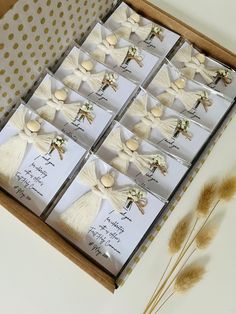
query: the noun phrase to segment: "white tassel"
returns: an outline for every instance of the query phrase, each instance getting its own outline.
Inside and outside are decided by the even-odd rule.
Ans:
[[[140,118],[140,122],[135,124],[132,129],[135,134],[140,137],[146,139],[150,138],[151,130],[157,128],[163,136],[167,139],[171,139],[175,133],[178,123],[178,119],[174,118],[162,119],[161,118],[163,114],[163,106],[154,107],[150,112],[147,109],[148,94],[144,94],[144,96],[135,99],[127,112],[130,115],[135,117],[135,116]]]
[[[101,88],[106,72],[104,71],[97,73],[92,74],[91,72],[94,66],[91,60],[86,60],[80,63],[79,65],[79,54],[75,52],[71,52],[66,58],[62,64],[62,67],[66,70],[68,70],[72,72],[72,74],[68,75],[63,79],[63,83],[71,88],[75,90],[79,90],[81,83],[85,83],[90,87],[93,92],[96,92]]]
[[[90,34],[87,38],[86,43],[96,45],[96,49],[92,52],[93,57],[97,60],[103,63],[105,62],[106,58],[106,56],[110,55],[114,62],[119,66],[123,63],[126,57],[129,50],[129,47],[120,48],[116,48],[117,40],[116,34],[110,35],[105,38],[102,37],[102,33],[101,26],[98,24],[96,27]]]
[[[187,46],[179,50],[174,57],[175,62],[176,61],[184,64],[184,66],[181,70],[184,75],[189,79],[194,79],[195,76],[198,72],[206,82],[208,84],[212,83],[214,79],[217,75],[217,70],[207,68],[205,64],[206,58],[204,54],[200,53],[199,53],[194,56],[193,53],[193,46],[191,45],[187,45]]]
[[[0,180],[5,184],[11,184],[11,180],[15,175],[19,168],[25,155],[26,149],[29,144],[33,144],[40,154],[45,154],[49,152],[52,142],[55,137],[55,133],[51,133],[43,135],[39,135],[40,125],[38,121],[32,120],[26,123],[26,119],[27,109],[23,108],[17,110],[15,114],[13,115],[9,121],[10,125],[18,130],[18,134],[11,138],[6,142],[0,146]]]
[[[142,155],[137,152],[139,145],[137,141],[133,139],[129,139],[124,144],[121,139],[121,132],[120,128],[117,128],[109,135],[104,144],[107,148],[113,150],[118,154],[115,158],[111,160],[110,164],[115,168],[123,173],[127,173],[128,167],[132,162],[138,170],[144,175],[149,172],[153,161],[157,156],[157,154],[147,155]]]
[[[41,117],[49,121],[49,122],[53,122],[55,118],[57,111],[61,111],[68,122],[71,122],[75,120],[82,105],[78,102],[72,103],[65,103],[68,96],[68,92],[65,88],[56,90],[53,94],[51,84],[51,80],[52,79],[48,78],[43,81],[35,92],[36,96],[44,101],[45,105],[39,108],[37,112]]]
[[[138,23],[140,23],[140,17],[137,13],[133,13],[128,16],[127,8],[123,7],[123,8],[118,9],[113,13],[112,18],[115,22],[121,25],[115,32],[115,34],[121,38],[129,39],[132,33],[134,33],[143,41],[148,37],[151,32],[153,27],[152,23],[142,26]]]
[[[185,84],[186,86],[186,81],[184,78],[180,78],[173,82],[171,82],[168,71],[168,67],[162,67],[155,77],[152,83],[165,89],[167,91],[161,94],[156,97],[163,105],[168,106],[172,106],[174,102],[175,99],[179,99],[188,111],[194,108],[197,102],[201,97],[203,93],[202,91],[190,92],[184,90]]]
[[[87,163],[78,176],[78,178],[82,184],[89,185],[90,191],[83,195],[59,216],[59,223],[61,228],[67,233],[74,238],[78,240],[85,236],[95,219],[98,214],[102,204],[102,200],[108,200],[111,204],[114,210],[121,211],[125,205],[129,194],[129,189],[117,190],[113,190],[112,187],[114,183],[113,177],[109,174],[102,176],[100,180],[97,177],[96,172],[95,161]]]

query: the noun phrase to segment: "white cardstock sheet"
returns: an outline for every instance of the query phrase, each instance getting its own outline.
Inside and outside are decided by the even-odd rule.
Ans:
[[[51,83],[51,89],[52,93],[59,89],[66,88],[68,96],[65,103],[78,103],[82,105],[89,103],[91,107],[90,114],[92,118],[92,121],[86,118],[82,119],[79,113],[73,122],[67,121],[62,111],[57,111],[55,118],[53,122],[50,122],[55,126],[78,143],[84,143],[86,146],[91,147],[99,137],[109,122],[112,118],[112,114],[82,96],[78,93],[67,87],[61,82],[51,75],[47,74],[39,85],[46,84],[49,80]],[[28,106],[29,106],[34,110],[41,108],[46,105],[46,101],[39,97],[34,93],[28,102]]]
[[[160,147],[170,154],[171,154],[184,160],[188,163],[191,163],[194,158],[202,146],[208,138],[210,134],[207,130],[201,127],[191,120],[187,119],[189,123],[188,131],[191,136],[191,140],[187,139],[183,134],[179,134],[177,137],[173,137],[170,139],[166,139],[160,132],[157,128],[152,128],[148,141]],[[133,128],[136,123],[140,122],[140,117],[128,114],[127,110],[121,121],[122,124],[130,130],[133,131]],[[167,107],[164,107],[164,111],[161,119],[175,118],[181,120],[186,120],[186,118],[175,111]],[[149,111],[158,104],[160,104],[158,100],[153,97],[148,93],[148,102],[147,107],[148,111]],[[141,90],[136,97],[141,100],[146,96],[146,90]],[[131,103],[130,108],[133,103]]]
[[[129,38],[126,38],[140,47],[154,54],[158,55],[162,58],[166,56],[177,42],[181,36],[169,30],[164,27],[154,23],[140,15],[139,14],[140,19],[139,24],[140,28],[147,25],[151,25],[156,26],[161,29],[163,39],[161,40],[156,36],[152,38],[149,37],[144,40],[139,37],[134,31],[131,32]],[[123,21],[125,22],[131,17],[129,16],[135,12],[126,4],[127,3],[122,2],[113,14],[109,17],[105,23],[105,26],[115,32],[120,29],[119,28],[124,26],[124,22],[119,22],[113,17],[119,12],[126,10],[126,16],[127,18]],[[138,27],[136,23],[133,27]]]
[[[39,134],[54,133],[56,135],[62,136],[66,141],[64,145],[65,153],[63,156],[63,160],[60,160],[59,155],[56,149],[50,154],[42,155],[30,144],[28,144],[24,158],[14,178],[10,187],[4,187],[10,194],[35,213],[35,214],[40,215],[58,191],[62,185],[87,151],[84,148],[73,141],[66,136],[62,135],[60,131],[46,121],[44,121],[42,125],[42,129]],[[4,127],[0,133],[0,145],[8,141],[9,139],[18,134],[17,130],[8,123]],[[28,115],[31,119],[36,117],[36,115],[28,109]],[[22,103],[17,110],[21,110],[24,106]]]
[[[147,203],[144,214],[141,213],[135,204],[128,208],[124,208],[121,212],[115,211],[107,200],[103,200],[100,210],[98,214],[85,237],[81,240],[76,240],[59,227],[58,220],[59,214],[63,212],[82,196],[89,191],[89,187],[81,184],[77,177],[70,186],[47,219],[46,222],[71,241],[82,250],[90,256],[114,275],[117,275],[143,237],[146,232],[162,209],[164,205],[158,198],[147,192]],[[129,186],[134,187],[138,186],[127,177],[113,169],[116,175],[114,189],[117,189]],[[96,161],[98,179],[112,168],[100,159],[91,156],[85,165],[95,159]]]
[[[231,69],[230,71],[232,80],[232,83],[227,85],[227,87],[224,83],[223,80],[219,80],[216,84],[209,84],[209,86],[218,92],[219,92],[227,96],[233,100],[236,96],[236,73],[235,71]],[[206,60],[205,62],[206,68],[215,70],[218,69],[224,69],[224,68],[228,69],[228,67],[213,59],[207,56],[206,55]],[[193,79],[203,84],[207,85],[206,81],[203,78],[198,72]],[[172,63],[179,69],[183,68],[184,64],[175,60],[175,56],[173,56],[171,60]],[[190,45],[188,42],[184,42],[184,44],[178,49],[182,49]],[[191,50],[193,51],[193,55],[199,54],[199,50],[198,50],[194,48]]]
[[[93,91],[90,87],[86,82],[82,82],[78,90],[82,95],[97,103],[101,105],[106,109],[115,113],[122,109],[122,108],[136,89],[137,87],[134,83],[130,81],[121,75],[119,75],[109,68],[102,64],[92,59],[90,55],[78,47],[74,46],[67,57],[72,56],[78,59],[78,63],[81,64],[83,61],[90,60],[93,62],[94,67],[91,72],[92,74],[104,72],[104,73],[115,73],[117,77],[117,88],[116,92],[112,87],[109,87],[104,90],[101,89],[97,91]],[[64,60],[54,75],[62,81],[69,75],[73,74],[73,71],[65,68]],[[67,85],[70,87],[73,89],[73,86]]]
[[[218,94],[211,89],[206,87],[191,80],[187,80],[185,90],[190,91],[196,92],[197,91],[201,92],[205,91],[208,95],[210,100],[212,101],[212,105],[205,111],[203,105],[201,104],[189,111],[183,105],[180,100],[176,99],[175,100],[171,108],[179,112],[188,118],[193,120],[203,126],[204,126],[210,130],[213,130],[229,108],[231,106],[232,100],[227,99]],[[163,64],[162,68],[167,67],[171,81],[178,79],[181,75],[179,71],[175,67],[170,64]],[[154,83],[154,78],[147,88],[150,93],[156,97],[166,90]]]
[[[156,56],[142,49],[138,48],[139,52],[142,57],[142,67],[136,61],[132,60],[127,64],[123,63],[122,65],[117,65],[117,59],[113,59],[110,55],[106,55],[104,63],[118,73],[124,76],[128,79],[140,84],[144,82],[160,61],[159,57]],[[105,38],[114,33],[99,23],[97,23],[92,30],[82,45],[82,47],[92,55],[93,55],[98,45],[94,42],[93,37],[97,35],[94,34],[101,34],[101,39],[104,40]],[[119,38],[114,49],[121,48],[128,48],[134,46],[132,43],[122,38]]]
[[[120,136],[123,143],[132,138],[133,138],[139,141],[139,147],[137,151],[140,155],[152,155],[157,154],[164,157],[165,162],[167,167],[167,171],[165,175],[158,169],[148,171],[145,175],[141,173],[139,169],[135,166],[133,162],[130,162],[127,171],[127,175],[133,179],[136,183],[142,186],[142,187],[167,200],[178,184],[188,169],[185,165],[179,162],[174,158],[168,155],[160,149],[159,150],[155,147],[149,143],[143,140],[138,139],[135,134],[131,132],[126,128],[117,122],[108,137],[108,142],[110,137],[114,131],[120,130]],[[109,163],[116,157],[119,155],[107,145],[106,146],[106,140],[100,148],[97,154],[104,160]]]

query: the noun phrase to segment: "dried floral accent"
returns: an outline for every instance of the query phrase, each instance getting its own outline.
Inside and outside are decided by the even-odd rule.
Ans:
[[[191,224],[192,219],[192,215],[186,215],[176,226],[171,235],[168,246],[169,246],[169,250],[170,254],[174,255],[175,254],[180,250],[188,234]]]
[[[211,207],[216,197],[217,191],[217,187],[216,182],[211,182],[204,186],[204,187],[201,192],[198,202],[196,210],[198,217],[204,217],[208,214]]]
[[[230,201],[232,197],[236,194],[236,176],[234,176],[232,177],[226,178],[222,183],[219,188],[219,198],[222,200],[226,201]]]
[[[118,90],[118,82],[117,84],[118,78],[119,78],[117,74],[113,72],[106,72],[106,73],[103,80],[102,85],[102,89],[103,91],[110,86],[115,92]]]
[[[147,205],[147,198],[146,193],[138,188],[133,188],[129,190],[128,199],[128,205],[129,203],[129,202],[134,203],[138,208],[143,215],[145,213],[144,210]]]
[[[66,142],[65,139],[60,136],[58,136],[54,139],[53,139],[49,153],[50,154],[52,154],[54,150],[57,150],[58,154],[59,154],[60,160],[63,160],[63,156],[65,153],[65,148],[64,150],[63,146],[65,143]]]
[[[143,67],[143,56],[141,54],[140,50],[135,46],[130,46],[126,57],[123,63],[123,66],[128,66],[129,62],[132,60],[133,60],[141,67]]]
[[[79,111],[78,115],[79,117],[79,121],[80,121],[84,122],[85,118],[89,123],[90,124],[92,124],[93,120],[94,120],[95,116],[93,112],[93,104],[92,104],[88,102],[87,102],[85,103],[84,103]]]
[[[197,265],[192,265],[185,267],[177,277],[175,281],[174,287],[174,291],[181,294],[186,292],[189,290],[202,279],[205,272],[205,270],[203,266]]]
[[[176,138],[180,135],[178,134],[182,134],[186,139],[191,141],[192,137],[192,135],[188,130],[190,126],[189,120],[185,119],[179,119],[178,122],[174,135],[175,139]]]
[[[217,232],[217,230],[216,226],[206,226],[198,233],[195,240],[197,248],[200,249],[205,249],[210,245],[214,238]]]
[[[164,176],[167,174],[167,165],[165,157],[163,155],[157,154],[155,157],[154,156],[150,165],[150,168],[152,172],[155,172],[156,169],[159,169]]]

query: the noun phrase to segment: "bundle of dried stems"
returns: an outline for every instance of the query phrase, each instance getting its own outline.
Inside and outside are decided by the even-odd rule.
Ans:
[[[218,183],[215,181],[209,183],[204,186],[199,196],[195,211],[183,217],[173,230],[168,243],[168,247],[170,255],[170,259],[144,312],[146,314],[157,313],[175,293],[185,293],[202,279],[205,271],[204,267],[200,265],[186,265],[197,250],[206,250],[213,240],[218,230],[218,226],[214,225],[209,222],[218,206],[220,202],[228,202],[233,198],[236,193],[236,176],[232,177],[229,177]],[[171,262],[175,256],[175,262]],[[169,291],[168,297],[164,298]]]

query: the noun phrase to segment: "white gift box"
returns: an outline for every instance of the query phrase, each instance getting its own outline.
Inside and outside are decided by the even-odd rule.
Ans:
[[[163,58],[168,54],[178,41],[180,38],[180,36],[164,27],[157,24],[140,15],[139,16],[139,20],[138,24],[142,27],[141,28],[140,34],[147,33],[141,29],[150,24],[153,26],[161,30],[161,34],[162,40],[157,36],[153,36],[150,33],[146,39],[142,38],[134,31],[130,32],[130,37],[128,32],[125,38],[129,40],[140,47],[146,50]],[[131,20],[131,24],[126,25],[133,25],[132,30],[134,30],[138,26],[130,16],[135,13],[126,3],[122,2],[105,22],[105,26],[115,32],[119,31],[120,28],[124,27],[125,21],[127,24],[127,20]],[[123,16],[119,18],[114,18],[117,14]]]
[[[222,69],[227,69],[229,72],[232,82],[229,84],[224,84],[223,80],[219,79],[213,80],[213,82],[208,84],[204,79],[200,73],[196,73],[196,74],[193,79],[200,83],[204,84],[230,98],[233,99],[236,97],[236,74],[235,70],[232,69],[220,62],[206,55],[204,64],[206,68],[206,69],[213,70]],[[171,61],[177,68],[181,70],[185,66],[184,63],[180,62],[175,59],[175,55],[173,55],[171,59]],[[185,41],[179,48],[179,50],[185,49],[191,45],[189,42]],[[201,53],[201,51],[193,47],[192,50],[192,56],[194,56],[200,53]]]
[[[60,130],[78,143],[83,143],[90,148],[96,141],[107,126],[107,125],[113,117],[112,113],[100,107],[94,103],[90,101],[78,93],[67,87],[60,81],[51,75],[50,74],[46,74],[39,86],[36,90],[43,84],[49,80],[51,83],[52,88],[52,92],[61,89],[66,88],[68,95],[66,103],[80,103],[82,107],[82,105],[90,104],[88,105],[91,106],[89,113],[92,118],[91,122],[85,116],[82,120],[79,112],[77,116],[73,121],[68,121],[65,117],[61,111],[57,112],[55,118],[51,123]],[[45,100],[41,99],[34,93],[27,103],[33,110],[37,110],[46,104]],[[101,120],[103,122],[101,125]]]
[[[179,99],[175,99],[175,100],[171,108],[179,112],[188,118],[192,119],[197,123],[205,127],[210,130],[214,129],[225,114],[232,104],[232,100],[224,97],[208,87],[191,80],[187,80],[185,90],[191,92],[198,92],[200,93],[205,92],[210,100],[211,104],[206,111],[202,104],[197,104],[196,102],[196,107],[190,110],[187,110]],[[165,67],[168,71],[169,75],[172,82],[176,80],[181,77],[181,72],[170,63],[164,63],[159,71]],[[154,77],[148,86],[147,89],[152,95],[156,97],[165,92],[164,88],[156,84],[155,83],[155,75]]]
[[[10,186],[4,186],[5,189],[14,197],[36,214],[40,215],[48,205],[53,198],[85,154],[86,150],[65,135],[64,135],[57,129],[46,121],[43,121],[42,125],[42,129],[39,134],[43,134],[55,132],[55,134],[61,136],[65,141],[63,147],[65,150],[62,161],[56,149],[50,154],[41,155],[34,147],[32,144],[28,144],[24,158]],[[0,132],[0,145],[7,142],[11,138],[17,135],[19,131],[13,127],[8,122]],[[28,109],[27,115],[32,119],[37,117],[36,114]],[[22,103],[17,110],[21,110],[25,107]]]
[[[135,46],[130,42],[122,38],[118,38],[114,49],[128,48],[133,47],[138,50],[138,54],[142,57],[140,64],[132,59],[130,62],[126,62],[124,57],[124,61],[121,65],[117,63],[120,61],[116,58],[112,58],[111,55],[106,55],[105,58],[104,63],[115,71],[121,75],[125,76],[126,78],[135,82],[141,84],[146,80],[161,60],[156,56],[146,51]],[[95,56],[95,52],[98,51],[98,43],[94,42],[93,38],[97,33],[101,34],[101,39],[106,39],[106,37],[111,35],[114,33],[98,22],[91,31],[91,32],[82,44],[82,48],[83,48],[96,58]]]
[[[84,194],[90,190],[88,186],[81,184],[79,179],[75,179],[70,186],[47,219],[46,222],[60,233],[67,238],[110,272],[114,275],[117,275],[130,257],[132,253],[154,221],[158,216],[165,204],[156,198],[151,193],[146,192],[147,204],[144,209],[144,214],[141,213],[137,206],[133,203],[129,206],[120,212],[114,210],[111,206],[108,200],[103,200],[98,214],[84,238],[80,240],[77,240],[64,230],[60,228],[59,219],[59,215],[62,213]],[[96,158],[95,156],[91,156],[88,160],[84,167],[89,163],[94,160],[96,161],[97,178],[111,170],[115,173],[115,182],[114,189],[126,187],[133,187],[140,188],[126,176],[118,172],[100,159]]]
[[[120,124],[116,123],[110,133],[105,140],[103,144],[100,148],[97,153],[102,159],[109,163],[116,157],[118,156],[118,153],[109,147],[106,142],[112,134],[115,130],[120,130],[121,139],[123,143],[132,138],[136,139],[139,143],[139,147],[137,151],[140,155],[153,155],[155,154],[162,157],[164,161],[163,167],[166,166],[166,173],[164,173],[159,169],[152,169],[151,166],[149,170],[146,174],[142,174],[132,161],[128,164],[127,175],[133,179],[136,183],[147,189],[155,194],[160,197],[167,200],[180,182],[188,169],[188,167],[174,158],[167,154],[159,148],[159,149],[147,142],[143,140],[138,139],[135,134],[131,132],[126,128]]]
[[[160,131],[156,128],[152,128],[148,141],[158,147],[160,147],[170,154],[179,158],[186,161],[187,163],[191,163],[195,157],[210,135],[209,131],[203,128],[191,120],[186,118],[182,115],[175,111],[167,107],[163,107],[164,109],[163,115],[160,119],[166,119],[173,118],[177,119],[181,121],[188,121],[189,125],[187,129],[191,139],[187,137],[180,133],[178,136],[174,136],[170,139],[165,138]],[[128,110],[124,115],[121,121],[122,124],[132,131],[135,124],[140,121],[140,117],[128,114]],[[157,105],[160,105],[160,102],[156,99],[152,95],[148,93],[148,102],[147,106],[149,110]],[[146,90],[141,90],[137,96],[136,95],[137,99],[142,99],[146,94]],[[131,108],[132,104],[131,102],[130,106]]]
[[[117,89],[116,91],[111,87],[106,88],[105,90],[101,90],[93,91],[90,87],[86,82],[82,82],[78,90],[81,94],[104,107],[106,109],[115,113],[122,109],[122,108],[136,89],[137,87],[134,83],[128,80],[121,75],[119,75],[111,69],[96,61],[92,59],[90,55],[78,47],[74,46],[66,58],[73,55],[77,58],[79,63],[88,60],[92,60],[94,67],[92,73],[100,73],[102,72],[107,73],[111,73],[116,75]],[[62,81],[69,75],[74,73],[70,70],[69,70],[64,67],[64,60],[54,75]]]

